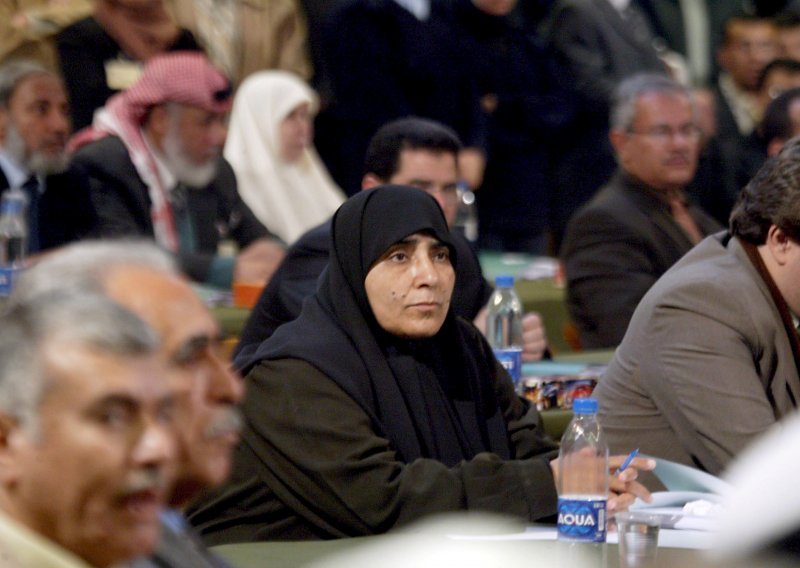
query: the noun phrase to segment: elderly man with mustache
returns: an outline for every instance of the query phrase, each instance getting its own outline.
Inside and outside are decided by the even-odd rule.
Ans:
[[[161,336],[160,355],[166,366],[167,382],[175,398],[175,434],[178,440],[176,479],[169,500],[170,508],[161,513],[162,535],[154,557],[140,559],[131,566],[139,567],[202,568],[227,566],[223,561],[209,553],[184,521],[180,511],[187,502],[201,491],[220,484],[227,478],[231,463],[231,450],[237,442],[241,420],[236,406],[243,396],[243,381],[231,371],[227,360],[220,350],[220,331],[217,323],[168,255],[153,244],[145,242],[84,241],[64,248],[40,261],[23,275],[12,299],[12,303],[44,295],[52,290],[87,290],[104,295],[140,317]]]
[[[608,348],[620,344],[636,305],[659,277],[705,236],[722,227],[699,207],[688,204],[684,189],[695,175],[701,135],[690,91],[662,75],[640,74],[620,83],[612,109],[610,138],[618,163],[618,172],[570,221],[561,252],[567,277],[567,299],[570,315],[578,330],[583,348]]]
[[[164,381],[164,366],[157,353],[157,335],[140,318],[101,295],[69,292],[50,292],[16,304],[4,312],[0,321],[0,566],[20,568],[108,568],[152,551],[159,537],[159,512],[166,502],[176,454],[172,420],[175,397]]]

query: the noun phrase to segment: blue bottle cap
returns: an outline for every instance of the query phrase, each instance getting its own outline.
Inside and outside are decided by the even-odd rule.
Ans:
[[[578,398],[573,400],[573,414],[593,414],[597,412],[598,408],[598,403],[596,399],[588,398]]]
[[[495,283],[496,287],[504,287],[506,288],[513,287],[514,283],[514,277],[510,275],[498,275],[495,279]]]

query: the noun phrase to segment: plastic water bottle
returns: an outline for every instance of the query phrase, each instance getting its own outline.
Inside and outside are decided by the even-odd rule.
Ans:
[[[475,194],[469,188],[466,184],[459,183],[458,188],[458,203],[456,217],[454,224],[454,228],[462,232],[467,241],[474,246],[477,246],[478,234],[478,214]]]
[[[27,199],[21,189],[10,189],[4,193],[0,202],[0,296],[8,296],[12,289],[18,273],[23,268],[27,247],[27,238],[28,234],[25,211]]]
[[[523,348],[522,325],[523,310],[521,302],[514,289],[514,277],[506,275],[496,276],[494,291],[490,297],[488,305],[488,314],[486,326],[486,335],[497,359],[510,374],[515,386],[519,387],[522,371],[522,362],[521,357]]]
[[[597,400],[582,398],[573,401],[573,410],[574,416],[562,438],[559,455],[558,496],[558,538],[567,542],[604,543],[606,539],[606,517],[608,494],[608,446],[597,420]]]

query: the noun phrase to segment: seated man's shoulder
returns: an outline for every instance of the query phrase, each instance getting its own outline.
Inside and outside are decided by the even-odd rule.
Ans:
[[[113,136],[105,136],[101,138],[87,143],[79,148],[72,157],[72,162],[75,164],[98,167],[104,169],[113,169],[121,164],[132,164],[127,149],[120,138]]]
[[[289,248],[296,248],[300,250],[304,250],[324,252],[328,254],[330,250],[331,242],[331,229],[332,223],[330,219],[309,230],[298,238],[296,242]]]
[[[687,310],[693,313],[706,313],[710,311],[719,314],[717,319],[750,313],[754,299],[753,294],[742,291],[755,291],[758,285],[751,273],[739,260],[715,239],[704,242],[684,257],[661,277],[642,300],[642,306],[650,305],[652,309],[657,310],[661,307],[670,310],[677,308]]]
[[[638,230],[639,220],[636,213],[632,213],[626,208],[617,206],[617,198],[613,196],[607,199],[596,199],[586,204],[576,212],[570,220],[566,229],[563,247],[563,254],[570,254],[576,248],[580,248],[589,243],[596,242],[600,244],[622,240],[630,242],[642,232]]]

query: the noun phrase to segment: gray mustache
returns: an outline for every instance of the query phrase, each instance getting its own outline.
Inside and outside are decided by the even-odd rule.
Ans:
[[[167,485],[165,476],[161,468],[150,467],[133,472],[129,475],[125,485],[124,494],[131,494],[146,491],[162,492]]]

